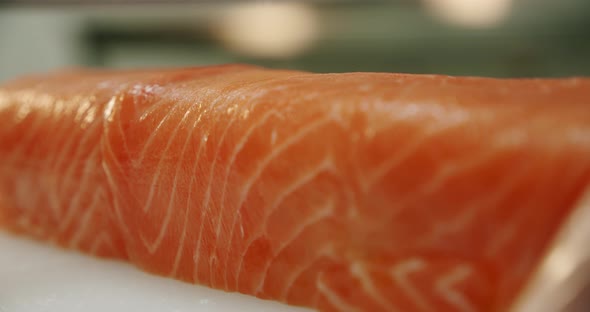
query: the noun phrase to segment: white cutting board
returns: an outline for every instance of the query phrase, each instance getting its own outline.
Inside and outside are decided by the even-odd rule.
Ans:
[[[236,312],[307,312],[308,310],[254,298],[239,294],[224,292],[160,277],[145,273],[128,264],[117,261],[95,259],[76,252],[69,252],[9,234],[0,231],[0,312],[106,312],[126,312],[130,311],[155,312]]]

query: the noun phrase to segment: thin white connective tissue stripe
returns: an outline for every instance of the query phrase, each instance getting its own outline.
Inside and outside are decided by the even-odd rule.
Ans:
[[[468,278],[472,273],[472,268],[465,265],[458,265],[446,274],[440,277],[436,284],[436,289],[444,299],[455,306],[460,312],[477,312],[476,308],[471,304],[465,296],[454,288],[455,285]]]
[[[424,297],[420,291],[416,289],[408,279],[410,274],[426,270],[427,264],[423,259],[417,258],[410,258],[395,265],[391,271],[391,276],[393,280],[412,301],[423,310],[428,311],[435,311],[430,303]]]
[[[263,116],[258,120],[250,125],[240,140],[235,146],[229,159],[224,180],[224,183],[222,187],[221,204],[221,212],[225,211],[225,204],[227,184],[229,175],[237,157],[249,140],[250,136],[254,133],[254,131],[260,127],[268,120],[273,116],[277,117],[281,117],[280,113],[272,109],[265,112]],[[227,273],[228,259],[229,248],[226,248],[226,252],[224,258],[224,268],[225,274],[224,279],[225,287],[227,287]],[[218,226],[216,231],[216,235],[219,236],[221,229],[222,220],[218,220]],[[220,214],[220,219],[222,214]]]
[[[486,196],[475,199],[471,203],[467,203],[464,207],[459,210],[459,214],[446,222],[438,219],[431,233],[425,235],[420,241],[424,244],[428,244],[444,235],[457,232],[469,225],[479,214],[485,212],[484,208],[493,208],[502,202],[502,200],[509,196],[511,191],[515,189],[530,172],[531,168],[530,163],[519,167],[516,171],[511,172],[511,175],[506,176],[502,183],[489,192]]]
[[[185,141],[183,145],[179,160],[177,162],[176,169],[169,201],[166,209],[166,213],[160,230],[154,242],[150,243],[149,244],[142,234],[141,238],[145,246],[147,246],[150,253],[153,254],[158,247],[159,247],[166,232],[174,209],[174,205],[177,190],[178,180],[182,166],[181,166],[184,162],[184,160],[189,141],[189,138],[193,135],[187,131]],[[169,143],[173,141],[177,134],[180,124],[184,124],[191,109],[189,109],[179,124],[171,138],[169,138]],[[161,157],[164,158],[170,144],[168,144],[164,153]]]
[[[462,122],[451,122],[439,123],[437,122],[428,127],[420,134],[415,138],[412,139],[407,145],[400,147],[392,157],[382,163],[375,169],[369,173],[362,183],[363,189],[366,192],[389,172],[418,152],[418,149],[426,144],[431,139],[435,138],[440,135],[444,135],[448,131],[459,128],[462,124]]]
[[[186,233],[188,221],[188,216],[190,212],[193,205],[191,200],[193,192],[194,184],[196,180],[196,170],[200,161],[201,154],[204,146],[206,144],[206,140],[201,139],[199,142],[199,146],[197,154],[194,163],[190,172],[191,179],[188,187],[188,191],[185,212],[183,226],[181,232],[181,237],[179,242],[179,246],[177,250],[172,269],[169,275],[171,276],[175,276],[177,272],[179,263],[180,263],[181,256],[184,251],[185,246],[184,242],[186,238]],[[201,120],[202,114],[198,114],[200,115],[196,118],[189,131],[190,137],[195,133],[195,129],[197,125]]]
[[[342,298],[326,284],[323,280],[323,276],[321,274],[316,281],[316,286],[320,293],[322,293],[329,303],[340,311],[359,312],[363,311],[361,309],[348,303]]]
[[[380,292],[377,288],[372,279],[366,267],[363,263],[359,262],[355,262],[350,265],[350,271],[352,275],[360,282],[364,291],[375,301],[382,307],[388,311],[398,311],[398,308],[393,306]]]
[[[279,298],[286,303],[291,288],[295,282],[304,272],[312,267],[316,263],[321,259],[326,258],[335,259],[334,244],[328,243],[324,246],[319,248],[315,256],[301,265],[296,269],[293,270],[290,275],[288,275],[284,278],[285,282]]]
[[[98,154],[98,146],[92,153],[84,166],[84,176],[81,183],[78,186],[78,190],[75,195],[71,198],[64,215],[62,220],[58,227],[58,232],[60,233],[64,231],[67,227],[74,219],[75,213],[84,208],[80,204],[82,197],[87,195],[87,191],[92,190],[96,190],[96,188],[91,185],[94,170],[96,166],[92,158]],[[67,179],[72,176],[69,175],[63,180]],[[70,166],[75,166],[76,164],[75,162]]]
[[[265,158],[261,160],[254,173],[246,182],[244,187],[240,195],[238,203],[236,207],[240,209],[246,200],[254,183],[259,179],[264,170],[268,167],[271,162],[290,146],[302,140],[305,136],[321,127],[329,124],[332,119],[329,117],[325,117],[309,123],[302,127],[274,148]],[[236,213],[232,219],[229,237],[230,239],[230,246],[233,239],[233,233],[235,229],[238,213]],[[241,267],[242,258],[237,267]]]
[[[177,135],[179,130],[186,121],[187,117],[191,113],[191,109],[188,109],[185,113],[180,121],[175,126],[172,132],[169,137],[162,153],[159,158],[158,162],[156,166],[156,171],[153,176],[150,185],[148,196],[144,204],[142,209],[144,213],[148,213],[151,208],[155,192],[160,176],[162,173],[161,167],[164,160],[173,142]],[[157,134],[159,128],[150,134],[150,136],[145,144],[156,138]],[[162,120],[168,119],[170,114],[173,114],[173,112],[169,112]],[[142,148],[142,153],[146,153],[146,150]],[[140,154],[140,159],[144,156]],[[140,161],[138,164],[142,165]]]
[[[139,167],[142,165],[144,158],[147,154],[147,150],[151,145],[156,136],[161,128],[171,116],[175,115],[178,110],[185,106],[181,105],[174,105],[172,109],[161,119],[157,125],[152,131],[146,140],[140,152],[137,160],[132,161],[134,167]]]
[[[258,99],[269,92],[266,88],[269,83],[275,82],[272,79],[268,81],[259,81],[248,86],[244,86],[234,91],[235,93],[227,101],[231,104],[237,98],[246,107],[246,111],[239,111],[230,105],[229,111],[231,111],[232,117],[227,128],[224,131],[223,137],[237,118],[246,116],[257,107],[259,103]],[[225,201],[227,184],[229,176],[237,155],[249,139],[254,130],[260,126],[266,120],[275,114],[275,110],[271,109],[258,121],[251,125],[236,145],[234,145],[229,161],[226,166],[226,171],[224,175],[223,184],[221,189],[220,212],[217,217],[215,233],[216,240],[219,241],[223,221],[222,217],[225,210]],[[224,279],[224,288],[227,288],[227,253],[226,251],[223,267],[225,267]],[[212,260],[215,259],[217,251],[221,244],[217,243],[214,247]],[[247,92],[249,95],[245,102]],[[277,111],[275,115],[280,115]],[[212,270],[212,265],[209,269]]]
[[[216,148],[214,154],[213,161],[210,167],[209,175],[204,197],[201,206],[201,211],[202,209],[200,224],[198,233],[197,244],[195,248],[196,258],[195,256],[194,270],[197,277],[198,275],[198,266],[201,259],[201,254],[200,253],[203,236],[203,232],[205,225],[205,216],[209,213],[211,192],[215,170],[217,164],[218,156],[224,142],[226,136],[233,123],[234,123],[238,115],[236,110],[233,110],[231,114],[231,119],[227,123],[216,145]],[[224,97],[226,105],[233,102],[231,97]],[[212,104],[214,107],[221,97],[218,97]],[[233,93],[232,95],[234,98],[237,94]],[[209,262],[210,269],[211,271],[211,266]]]
[[[71,237],[70,243],[72,246],[77,247],[79,243],[84,237],[87,231],[90,227],[88,224],[93,216],[97,209],[101,208],[99,205],[101,197],[104,191],[100,187],[94,191],[94,194],[92,200],[89,206],[83,208],[87,209],[86,210],[83,215],[81,219],[81,223],[76,233]]]
[[[302,186],[308,183],[323,172],[333,172],[335,168],[331,157],[327,156],[319,165],[303,174],[295,180],[278,194],[276,198],[265,213],[263,222],[258,229],[248,240],[244,249],[239,258],[239,259],[243,259],[246,254],[255,240],[261,237],[266,227],[269,218],[275,210],[279,207],[283,200]],[[238,269],[241,270],[242,260],[238,265]],[[240,275],[238,271],[238,277]]]
[[[306,219],[301,222],[299,226],[295,228],[291,235],[281,244],[277,250],[273,252],[272,258],[268,260],[264,266],[264,268],[259,284],[255,290],[255,293],[259,293],[264,286],[268,272],[272,264],[281,253],[283,251],[289,247],[295,240],[301,236],[306,229],[333,215],[335,206],[335,199],[330,200],[321,207],[315,211],[315,213],[311,215]],[[241,270],[238,271],[238,277],[241,272]]]

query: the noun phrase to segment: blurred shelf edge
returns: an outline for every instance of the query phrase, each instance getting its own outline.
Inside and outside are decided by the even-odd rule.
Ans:
[[[322,21],[324,35],[332,39],[365,38],[386,39],[390,37],[398,37],[407,34],[414,36],[437,36],[441,34],[452,34],[460,36],[480,35],[508,35],[522,33],[549,32],[560,27],[582,23],[589,23],[590,13],[590,1],[582,0],[516,0],[509,19],[499,27],[481,30],[464,29],[438,23],[424,13],[418,0],[370,1],[315,0],[317,1],[301,1],[317,9]],[[84,5],[67,7],[57,6],[44,9],[24,6],[9,6],[0,11],[0,17],[5,14],[26,14],[32,12],[36,14],[59,14],[63,16],[75,16],[81,19],[92,20],[105,26],[116,28],[125,27],[140,27],[157,24],[180,24],[196,26],[215,20],[224,10],[236,4],[230,1],[179,1],[175,4],[163,4],[159,1],[148,1],[156,4],[144,5]]]
[[[590,62],[586,55],[590,55],[590,9],[590,2],[585,0],[517,0],[512,14],[505,24],[495,28],[479,30],[465,29],[442,24],[423,12],[417,2],[397,0],[363,3],[351,1],[310,1],[317,12],[321,26],[319,36],[313,48],[309,53],[285,62],[250,58],[233,54],[213,47],[215,39],[206,29],[228,8],[227,4],[204,2],[189,4],[157,4],[142,6],[80,6],[39,9],[18,6],[0,10],[0,38],[5,45],[0,48],[0,80],[24,72],[50,69],[72,65],[109,65],[108,62],[93,60],[96,46],[87,42],[102,36],[111,54],[121,60],[135,53],[133,65],[141,66],[142,56],[147,64],[157,63],[158,53],[162,53],[162,59],[177,65],[190,63],[192,53],[204,63],[240,61],[321,71],[368,70],[428,72],[435,70],[441,73],[456,74],[469,73],[470,69],[479,66],[480,72],[495,76],[512,75],[505,67],[514,65],[516,73],[535,75],[551,72],[557,75],[572,73],[590,73]],[[27,64],[14,65],[14,58],[31,59]],[[392,60],[390,66],[380,65],[387,57]],[[41,49],[46,53],[40,57],[35,53]],[[346,68],[336,64],[338,60],[347,64]],[[19,28],[19,36],[13,36],[15,28]],[[361,60],[351,65],[350,59]],[[543,67],[538,69],[533,68],[541,63]],[[29,38],[27,42],[19,38]],[[139,46],[131,47],[134,42]]]

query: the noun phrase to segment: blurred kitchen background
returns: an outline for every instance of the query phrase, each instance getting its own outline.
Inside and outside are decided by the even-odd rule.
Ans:
[[[425,73],[503,77],[558,76],[590,75],[590,0],[415,0],[375,1],[188,1],[137,1],[132,5],[122,5],[123,1],[102,1],[110,3],[101,5],[99,1],[68,1],[0,0],[0,81],[26,73],[76,66],[109,67],[115,68],[202,65],[238,62],[322,72],[367,71]]]

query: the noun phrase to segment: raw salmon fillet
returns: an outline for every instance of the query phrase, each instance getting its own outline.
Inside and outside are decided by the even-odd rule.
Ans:
[[[0,226],[14,232],[100,256],[126,260],[149,272],[198,284],[325,311],[507,311],[530,278],[563,223],[587,189],[590,176],[590,79],[501,79],[374,73],[323,74],[265,69],[241,64],[198,68],[138,70],[74,70],[27,77],[4,84],[0,90]]]

